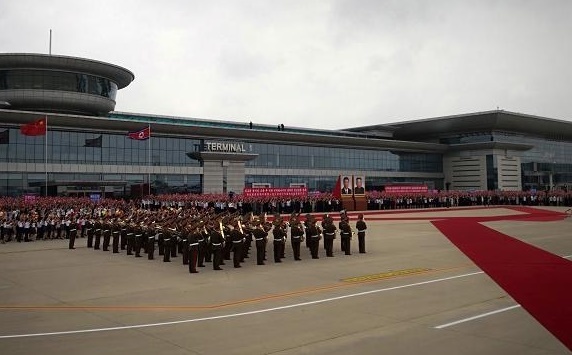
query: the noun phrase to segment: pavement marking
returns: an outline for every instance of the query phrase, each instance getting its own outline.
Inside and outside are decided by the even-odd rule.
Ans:
[[[462,319],[448,323],[440,325],[433,327],[436,329],[441,329],[456,325],[485,317],[503,312],[521,307],[522,306],[518,304],[512,306],[485,313],[470,317]]]
[[[385,288],[366,291],[334,297],[282,306],[262,309],[251,311],[214,316],[188,319],[175,321],[120,326],[112,327],[51,332],[5,335],[0,335],[0,339],[6,339],[32,337],[78,334],[85,333],[91,333],[120,330],[145,328],[180,324],[232,318],[250,315],[265,313],[282,310],[313,305],[362,296],[401,289],[425,285],[478,275],[485,273],[482,271],[474,272],[419,282]]]
[[[393,270],[386,272],[367,275],[342,279],[341,281],[346,282],[361,282],[375,280],[386,279],[400,276],[416,274],[424,273],[433,270],[426,268],[413,268],[411,269]]]

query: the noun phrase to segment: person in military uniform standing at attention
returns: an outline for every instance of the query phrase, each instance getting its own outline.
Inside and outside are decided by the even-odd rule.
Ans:
[[[94,221],[93,219],[89,219],[86,223],[87,244],[88,249],[89,248],[93,248],[94,228]]]
[[[326,257],[333,257],[333,245],[337,230],[334,224],[333,220],[329,215],[325,215],[323,221],[323,227],[324,245],[326,252]]]
[[[210,225],[210,235],[211,245],[213,253],[213,270],[221,270],[220,265],[222,261],[222,251],[224,244],[224,240],[222,223],[223,222],[219,221],[219,226]]]
[[[171,255],[171,259],[177,257],[177,253],[178,245],[180,237],[180,233],[178,232],[176,227],[171,229],[171,233],[170,248],[168,249],[166,248],[165,252],[167,252],[167,250],[170,250]]]
[[[119,253],[120,232],[120,229],[119,220],[114,220],[116,221],[112,221],[111,225],[112,243],[112,252],[115,253]]]
[[[170,262],[171,252],[173,233],[171,229],[166,227],[163,231],[163,245],[164,249],[163,258],[163,262]]]
[[[253,234],[255,242],[257,257],[257,265],[264,265],[264,258],[265,254],[266,242],[268,234],[259,220],[254,220],[253,223],[254,227]]]
[[[110,242],[111,238],[111,222],[109,219],[105,220],[102,227],[103,231],[103,251],[108,251],[109,249]]]
[[[193,231],[190,227],[187,231],[188,239],[187,247],[188,251],[188,257],[189,273],[198,273],[197,267],[197,263],[199,258],[199,240],[202,236],[200,230],[200,225],[197,225]]]
[[[204,225],[201,220],[198,228],[199,229],[194,232],[198,233],[196,237],[197,237],[198,246],[197,261],[198,267],[205,267],[204,263],[207,249],[207,241],[205,238],[205,233],[208,239],[208,234]]]
[[[309,234],[309,238],[311,238],[310,245],[310,250],[312,258],[313,259],[319,259],[318,253],[319,251],[319,242],[321,238],[321,229],[316,225],[317,221],[314,217],[310,217],[310,221],[308,230]]]
[[[310,248],[311,242],[310,234],[309,230],[311,223],[312,216],[310,214],[306,214],[305,217],[304,224],[303,224],[306,235],[306,247],[309,248]]]
[[[281,263],[282,250],[284,247],[285,230],[282,226],[283,221],[281,219],[277,221],[275,220],[273,232],[273,241],[274,261],[277,263]]]
[[[188,229],[188,227],[186,227],[181,229],[180,236],[181,239],[179,243],[179,248],[182,255],[182,261],[183,265],[189,265],[189,257],[190,249],[189,251],[191,233]]]
[[[365,222],[363,213],[358,214],[358,220],[356,223],[356,228],[358,235],[358,239],[359,253],[366,253],[365,248],[365,236],[367,228],[367,226]]]
[[[293,252],[294,260],[298,261],[301,260],[300,255],[300,251],[301,243],[304,237],[304,228],[299,219],[299,216],[293,214],[290,219],[291,233],[291,241]]]
[[[142,257],[140,254],[143,242],[143,233],[142,226],[141,224],[139,225],[135,225],[134,229],[135,237],[135,257],[137,258]]]
[[[148,260],[154,260],[155,242],[155,229],[152,227],[145,226],[143,227],[144,231],[144,234],[146,243],[146,247],[148,258]]]
[[[135,242],[135,223],[132,221],[127,227],[126,236],[127,242],[126,246],[127,250],[127,255],[133,255],[133,251]]]
[[[127,227],[125,219],[121,219],[119,224],[120,230],[120,249],[122,250],[126,250],[127,242]]]
[[[75,249],[74,244],[75,244],[75,240],[77,236],[77,224],[73,218],[72,218],[70,222],[69,229],[70,233],[69,234],[70,238],[69,239],[69,249]]]
[[[103,220],[99,219],[95,222],[95,233],[94,250],[99,250],[100,248],[101,239],[102,233],[102,221]]]
[[[339,224],[341,244],[341,248],[345,253],[345,255],[351,255],[351,245],[350,243],[352,235],[352,231],[349,222],[349,218],[344,214]]]
[[[245,236],[243,232],[242,226],[240,221],[236,221],[233,226],[231,225],[230,235],[232,242],[233,256],[233,260],[234,268],[239,268],[241,267],[240,263],[243,257],[243,245],[245,240]]]

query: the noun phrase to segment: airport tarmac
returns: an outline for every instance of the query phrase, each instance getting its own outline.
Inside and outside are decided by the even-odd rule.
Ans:
[[[340,354],[569,354],[568,348],[502,289],[432,224],[432,220],[460,217],[494,217],[519,215],[523,212],[505,207],[430,210],[381,211],[367,214],[367,254],[358,254],[356,237],[352,241],[352,255],[341,255],[339,236],[335,243],[335,257],[327,259],[321,243],[319,260],[311,259],[308,249],[302,247],[302,261],[294,261],[289,240],[286,247],[286,258],[279,264],[273,262],[270,242],[266,266],[257,266],[253,251],[240,269],[234,269],[228,260],[223,271],[213,271],[210,262],[196,274],[190,274],[180,255],[168,264],[155,256],[154,260],[88,249],[85,239],[77,239],[75,250],[68,250],[66,240],[0,244],[0,350],[7,354]],[[483,225],[564,258],[572,259],[572,220],[535,221],[492,219]],[[538,209],[562,212],[567,208],[551,207]],[[572,280],[563,280],[564,287],[570,287]]]

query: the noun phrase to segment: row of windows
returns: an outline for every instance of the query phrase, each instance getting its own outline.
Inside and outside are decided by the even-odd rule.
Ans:
[[[45,90],[52,90],[74,92],[84,93],[102,96],[115,100],[118,88],[117,84],[107,79],[86,74],[58,71],[29,69],[21,70],[0,70],[0,90],[18,90],[22,89]]]
[[[201,148],[201,140],[195,139],[160,137],[153,137],[149,140],[141,141],[128,139],[127,135],[111,134],[100,134],[50,130],[47,135],[47,158],[49,163],[109,164],[132,165],[145,165],[150,164],[156,166],[200,166],[199,162],[190,158],[188,154]],[[418,154],[345,148],[332,148],[275,144],[252,143],[246,145],[249,152],[259,154],[254,160],[247,162],[246,166],[256,168],[277,168],[359,170],[424,172],[442,172],[442,158],[440,154]],[[13,162],[44,163],[45,136],[30,137],[21,135],[17,129],[11,128],[8,133],[7,144],[0,144],[0,161]],[[0,133],[5,130],[0,127]]]

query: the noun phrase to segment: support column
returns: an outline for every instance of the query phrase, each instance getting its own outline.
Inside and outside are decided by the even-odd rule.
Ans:
[[[203,188],[202,192],[206,194],[215,193],[221,193],[223,190],[223,172],[222,161],[219,160],[215,161],[203,161]]]

